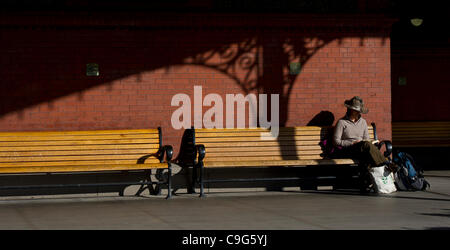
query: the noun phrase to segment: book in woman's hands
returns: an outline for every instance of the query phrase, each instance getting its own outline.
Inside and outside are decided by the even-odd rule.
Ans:
[[[375,140],[371,141],[372,140],[364,140],[362,141],[367,141],[372,143],[373,144],[379,143],[379,140]]]

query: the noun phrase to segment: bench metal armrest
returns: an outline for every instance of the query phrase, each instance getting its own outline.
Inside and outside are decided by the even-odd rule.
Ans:
[[[201,144],[196,144],[198,145],[195,145],[196,152],[196,156],[198,153],[198,159],[197,157],[198,162],[202,162],[204,158],[206,153],[205,150],[205,146]]]
[[[173,154],[173,147],[170,145],[166,145],[162,148],[165,150],[163,150],[166,154],[166,161],[169,162],[172,160]]]
[[[384,144],[385,146],[386,150],[384,154],[385,157],[387,157],[392,154],[392,142],[388,140],[383,140],[385,141],[381,141],[381,142],[376,144],[376,145],[380,150]]]
[[[161,163],[164,162],[164,157],[166,158],[166,162],[170,162],[172,160],[173,154],[173,147],[170,145],[166,145],[162,147],[161,147],[159,151],[159,155],[158,157]]]
[[[375,144],[378,148],[378,149],[382,149],[381,148],[384,144],[386,148],[386,150],[383,156],[388,157],[392,152],[392,142],[387,140],[385,140]],[[371,124],[373,128],[374,136],[374,140],[378,140],[378,137],[376,127],[376,125],[373,121]]]

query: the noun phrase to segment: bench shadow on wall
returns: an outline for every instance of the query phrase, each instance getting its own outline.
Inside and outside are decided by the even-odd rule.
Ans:
[[[315,53],[331,41],[345,39],[345,33],[337,33],[335,38],[326,33],[293,29],[285,30],[281,29],[238,27],[229,28],[221,27],[208,28],[200,27],[183,28],[131,27],[64,27],[36,26],[10,27],[5,26],[0,29],[2,37],[0,49],[2,56],[1,72],[3,84],[0,85],[0,116],[8,117],[17,116],[19,122],[26,119],[24,110],[39,104],[47,103],[46,112],[64,114],[53,103],[56,99],[76,93],[78,100],[85,100],[84,91],[103,85],[111,86],[112,81],[135,75],[138,82],[142,73],[162,68],[170,69],[171,65],[197,65],[218,71],[233,79],[245,94],[252,93],[256,94],[265,93],[280,94],[280,127],[284,126],[288,119],[288,104],[294,83],[299,75],[289,73],[289,63],[295,61],[304,66]],[[1,185],[37,183],[68,183],[134,180],[147,178],[145,173],[123,172],[119,174],[63,174],[0,176]],[[1,191],[1,195],[20,195],[78,193],[121,192],[124,187],[98,187],[100,188],[46,189]],[[93,78],[84,75],[87,62],[97,62],[101,68],[101,76]],[[183,189],[186,170],[182,170],[174,178],[174,185]],[[272,175],[278,169],[268,168],[266,173],[246,170],[249,175],[262,173]],[[219,170],[217,174],[239,176],[241,170],[234,172]],[[320,114],[309,123],[320,122]],[[311,46],[312,38],[317,40],[316,46]],[[50,130],[54,129],[51,124],[43,129]],[[107,125],[99,121],[101,127]],[[55,46],[44,46],[49,43]],[[54,124],[61,127],[65,124]],[[273,184],[265,183],[266,187]],[[219,57],[219,62],[213,59]],[[116,62],[121,62],[120,68]]]

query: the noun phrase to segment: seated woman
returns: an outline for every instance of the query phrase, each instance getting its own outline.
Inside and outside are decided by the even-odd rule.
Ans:
[[[335,127],[333,138],[333,145],[338,149],[335,155],[336,158],[355,158],[361,161],[361,174],[361,186],[361,191],[364,191],[370,184],[368,173],[368,169],[372,167],[377,167],[385,165],[392,168],[392,164],[373,143],[376,143],[370,141],[367,123],[365,119],[360,115],[368,113],[368,109],[364,107],[364,102],[360,97],[356,96],[351,99],[344,102],[344,104],[347,108],[347,112],[345,116],[338,121]]]

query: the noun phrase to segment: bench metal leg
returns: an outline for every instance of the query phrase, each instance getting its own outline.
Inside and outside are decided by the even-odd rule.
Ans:
[[[198,168],[197,168],[196,164],[193,164],[192,171],[192,177],[190,185],[188,188],[188,193],[191,194],[195,194],[196,192],[195,190],[197,182],[198,182],[197,175]]]
[[[204,174],[204,169],[203,162],[198,163],[200,164],[200,176],[199,180],[200,184],[200,196],[198,197],[205,197],[204,192],[204,180],[203,182]]]
[[[172,184],[172,170],[171,165],[172,164],[168,163],[168,179],[167,183],[168,189],[168,194],[166,198],[166,199],[170,199],[172,196],[171,186]]]
[[[364,194],[369,192],[368,187],[371,182],[370,178],[370,174],[368,169],[368,165],[363,163],[360,163],[358,166],[358,170],[359,174],[358,183],[360,191],[360,193]]]

